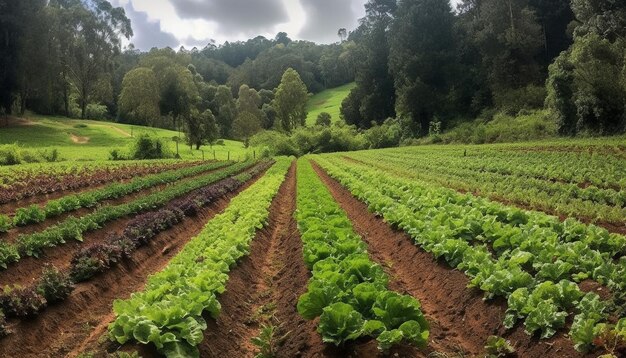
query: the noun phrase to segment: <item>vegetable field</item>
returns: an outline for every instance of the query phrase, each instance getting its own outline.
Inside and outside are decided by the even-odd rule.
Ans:
[[[618,143],[572,142],[486,146],[428,146],[242,161],[166,161],[28,166],[1,168],[0,214],[0,357],[371,357],[624,357],[626,346],[626,148]]]

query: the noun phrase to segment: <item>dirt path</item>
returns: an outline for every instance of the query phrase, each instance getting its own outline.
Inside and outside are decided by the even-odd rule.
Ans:
[[[290,168],[287,176],[271,206],[269,224],[260,232],[252,243],[250,253],[230,274],[226,292],[219,298],[222,305],[222,312],[217,320],[208,320],[209,326],[205,333],[205,338],[200,347],[201,357],[253,357],[258,350],[251,343],[251,338],[258,336],[262,324],[271,324],[279,329],[275,335],[276,357],[293,357],[302,356],[313,347],[320,348],[321,342],[315,332],[315,324],[300,317],[296,309],[297,298],[305,292],[309,274],[302,258],[302,245],[293,215],[296,207],[296,164]]]
[[[431,336],[429,348],[433,351],[451,354],[463,352],[471,356],[481,354],[486,340],[490,335],[501,335],[511,340],[517,349],[518,357],[582,357],[573,348],[572,343],[560,334],[553,339],[540,341],[525,334],[521,325],[509,332],[505,331],[501,324],[503,320],[505,308],[504,302],[486,302],[482,300],[482,294],[479,290],[467,288],[468,279],[462,272],[451,269],[444,263],[434,260],[433,256],[414,245],[409,236],[402,232],[394,230],[379,217],[369,212],[367,205],[353,197],[350,192],[329,176],[318,166],[314,164],[315,170],[330,190],[334,198],[347,213],[355,229],[368,244],[371,257],[384,266],[392,279],[393,289],[410,294],[420,300],[424,313],[431,324]]]
[[[172,257],[176,255],[188,241],[197,235],[211,218],[226,208],[230,200],[255,182],[262,173],[238,190],[225,196],[208,207],[201,209],[197,217],[186,219],[174,227],[157,235],[149,244],[137,250],[131,261],[119,265],[88,282],[79,284],[69,298],[59,304],[50,306],[34,319],[19,322],[12,328],[14,333],[0,340],[0,357],[52,357],[75,356],[90,347],[97,346],[98,339],[106,332],[106,328],[113,318],[112,311],[113,300],[128,298],[130,294],[143,288],[149,275],[164,268]]]
[[[80,136],[78,136],[74,134],[70,134],[70,138],[73,143],[78,144],[86,144],[90,141],[90,137]]]

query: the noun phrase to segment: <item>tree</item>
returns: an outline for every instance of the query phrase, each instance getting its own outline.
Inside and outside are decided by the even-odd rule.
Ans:
[[[329,113],[325,112],[323,112],[319,114],[316,120],[316,125],[320,126],[324,126],[327,127],[331,125],[332,117]]]
[[[201,113],[196,109],[192,109],[186,122],[186,137],[189,145],[195,145],[197,151],[199,150],[202,144],[207,143],[211,145],[218,139],[218,130],[214,115],[209,109]]]
[[[85,118],[86,108],[102,75],[110,69],[113,57],[121,51],[121,40],[120,35],[129,39],[133,34],[130,21],[126,16],[123,8],[114,8],[107,0],[92,0],[90,8],[84,7],[84,5],[76,5],[71,19],[73,28],[81,30],[75,32],[70,45],[70,52],[68,68],[69,72],[68,80],[77,93],[81,110],[81,118]]]
[[[550,68],[550,77],[547,84],[549,96],[547,102],[549,106],[555,110],[559,119],[559,131],[563,134],[574,134],[584,131],[605,135],[626,132],[626,92],[619,80],[622,77],[626,61],[624,44],[620,41],[612,43],[607,39],[601,38],[595,31],[580,37],[576,37],[574,44],[571,49],[561,55]]]
[[[395,96],[394,81],[389,70],[389,40],[388,32],[397,7],[396,0],[370,0],[365,4],[366,12],[366,17],[362,19],[359,28],[350,34],[349,40],[355,40],[358,47],[352,51],[352,57],[359,59],[356,71],[356,86],[352,91],[349,97],[342,105],[342,114],[348,124],[354,124],[361,128],[368,128],[374,123],[382,123],[386,118],[395,117]]]
[[[219,127],[221,136],[224,138],[232,138],[232,129],[233,123],[237,115],[237,107],[231,91],[229,87],[222,85],[217,88],[214,107],[219,109],[216,115],[216,120]]]
[[[159,87],[157,79],[151,68],[140,67],[130,71],[124,76],[121,93],[119,99],[119,114],[122,119],[126,120],[130,123],[145,125],[153,125],[155,119],[160,116],[159,104],[160,98]]]
[[[306,85],[302,81],[298,73],[293,69],[289,68],[284,73],[280,84],[277,90],[273,105],[276,110],[282,129],[288,132],[297,127],[305,124],[307,114],[306,107],[308,100],[308,93]]]
[[[243,140],[246,147],[248,146],[250,137],[262,130],[261,129],[261,124],[258,118],[252,114],[248,112],[239,113],[233,124],[233,130],[234,134],[237,139]]]
[[[190,111],[200,100],[199,94],[192,75],[186,67],[175,64],[164,69],[161,82],[161,98],[160,102],[161,114],[171,114],[175,130],[179,130],[179,118],[189,118]]]
[[[261,110],[261,98],[259,94],[256,90],[251,88],[247,85],[242,85],[239,90],[237,103],[237,107],[238,113],[247,112],[251,114],[261,121],[263,114]]]
[[[424,0],[414,1],[404,0],[399,3],[398,14],[392,26],[391,35],[391,46],[389,60],[391,73],[394,79],[396,94],[396,113],[401,117],[408,117],[414,123],[411,127],[420,128],[420,135],[428,135],[429,124],[436,115],[446,114],[448,110],[447,98],[455,82],[454,75],[455,69],[454,16],[448,0]]]
[[[580,24],[575,31],[577,36],[581,36],[593,32],[606,39],[613,42],[619,38],[625,39],[626,35],[626,2],[613,0],[571,0],[571,6],[576,18]]]
[[[340,28],[338,31],[337,35],[339,36],[340,40],[341,44],[342,43],[346,40],[347,36],[347,30],[344,28]]]

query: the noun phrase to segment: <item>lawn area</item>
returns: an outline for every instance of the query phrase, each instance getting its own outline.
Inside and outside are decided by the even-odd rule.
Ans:
[[[314,125],[319,113],[326,112],[332,116],[332,121],[334,122],[340,119],[340,113],[341,103],[355,86],[355,83],[351,83],[346,85],[323,91],[315,95],[310,98],[307,107],[308,115],[306,121],[307,125]]]
[[[177,131],[100,121],[71,119],[62,117],[30,116],[24,119],[13,119],[7,122],[0,120],[0,144],[9,144],[18,143],[26,149],[50,149],[55,148],[59,150],[61,158],[67,160],[107,160],[111,150],[116,149],[127,150],[137,136],[145,133],[167,140],[174,152],[177,144],[171,139],[177,135]],[[225,140],[223,145],[203,146],[200,151],[192,150],[187,146],[181,143],[179,147],[179,153],[183,159],[202,159],[202,151],[204,151],[206,159],[213,158],[215,151],[215,157],[222,160],[227,159],[230,151],[230,158],[235,160],[245,157],[247,152],[252,153],[253,149],[246,149],[241,142]]]

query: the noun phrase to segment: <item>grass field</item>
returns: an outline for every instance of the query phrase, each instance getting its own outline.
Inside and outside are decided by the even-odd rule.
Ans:
[[[9,144],[18,143],[26,149],[58,149],[62,159],[71,160],[107,160],[112,149],[120,149],[125,150],[133,143],[134,137],[145,133],[167,140],[174,152],[177,145],[171,139],[178,135],[175,131],[100,121],[71,119],[60,117],[31,116],[26,119],[13,119],[7,122],[0,121],[0,144]],[[213,150],[217,159],[227,159],[229,151],[231,159],[244,158],[247,151],[241,142],[225,140],[223,145],[201,147],[207,159],[213,157]],[[202,151],[191,150],[187,145],[179,144],[179,151],[182,158],[187,159],[202,159]]]
[[[332,116],[332,121],[334,122],[340,119],[340,111],[341,103],[343,100],[355,86],[354,82],[346,85],[323,91],[311,97],[307,107],[308,115],[306,121],[307,125],[314,125],[319,113],[326,112]]]

